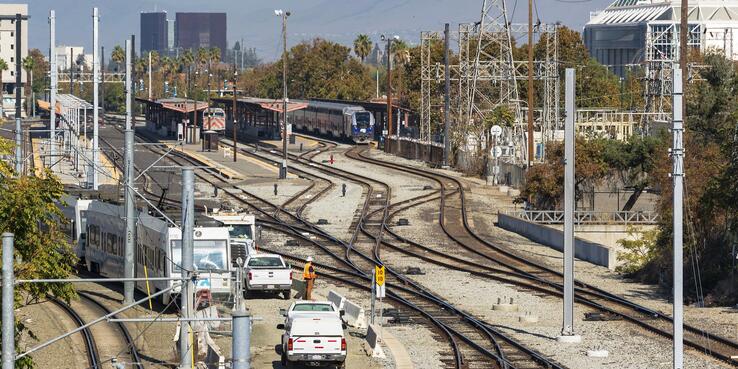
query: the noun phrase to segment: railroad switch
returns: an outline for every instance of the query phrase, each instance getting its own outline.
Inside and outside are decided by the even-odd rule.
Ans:
[[[343,183],[342,186],[342,197],[345,197],[346,195],[346,191],[347,187],[345,183]]]
[[[297,240],[293,239],[290,239],[285,242],[285,246],[295,246],[293,247],[299,246],[299,242]]]
[[[316,224],[319,225],[325,225],[329,224],[327,220],[328,219],[321,219],[323,218],[319,219],[318,220]]]
[[[274,196],[277,196],[278,194],[278,184],[275,183],[274,186]]]
[[[397,226],[408,226],[409,224],[409,220],[406,218],[399,218],[397,222]]]
[[[422,271],[419,267],[407,267],[405,273],[403,274],[408,275],[425,275],[426,273]]]

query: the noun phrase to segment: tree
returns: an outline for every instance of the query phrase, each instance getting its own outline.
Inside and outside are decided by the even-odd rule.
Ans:
[[[220,48],[216,47],[213,47],[209,49],[209,61],[214,64],[218,64],[221,60],[221,52]]]
[[[0,99],[5,93],[5,87],[2,81],[1,77],[4,72],[8,70],[8,65],[6,61],[4,59],[0,58]],[[2,101],[0,101],[0,119],[4,119],[4,109],[3,105],[4,105]]]
[[[179,57],[178,62],[182,71],[190,69],[195,60],[195,58],[191,49],[186,49]]]
[[[361,59],[362,63],[364,63],[365,59],[371,52],[372,42],[368,35],[364,34],[359,34],[353,43],[354,49],[355,54]]]
[[[209,64],[210,58],[210,50],[205,48],[199,48],[197,51],[197,55],[196,59],[199,66],[204,67],[205,67]]]
[[[29,85],[32,87],[27,92],[30,96],[33,89],[33,70],[35,66],[35,60],[32,55],[28,55],[27,57],[23,59],[22,63],[23,67],[26,71],[29,76]],[[29,105],[30,104],[26,104],[28,109],[31,109]],[[32,101],[32,105],[36,103]],[[29,111],[26,115],[30,115]]]
[[[125,51],[120,45],[116,45],[113,49],[112,53],[111,54],[111,59],[116,65],[115,70],[119,72],[121,65],[125,62],[126,56]]]
[[[15,263],[14,272],[17,279],[53,279],[70,278],[77,260],[71,246],[66,240],[60,228],[60,222],[64,221],[61,212],[57,206],[63,193],[63,185],[48,170],[38,175],[26,175],[16,176],[9,161],[0,161],[0,232],[14,232]],[[76,296],[72,285],[67,283],[16,284],[15,308],[44,300],[49,296],[55,296],[67,301]],[[24,336],[36,337],[23,324],[21,318],[17,316],[16,327],[16,343]],[[0,155],[12,155],[13,144],[7,140],[0,138]],[[15,368],[33,368],[32,358],[24,358],[15,362]]]

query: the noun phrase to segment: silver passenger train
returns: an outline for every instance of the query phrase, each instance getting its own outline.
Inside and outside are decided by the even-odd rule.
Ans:
[[[340,103],[315,101],[311,100],[309,101],[300,101],[308,104],[306,108],[289,113],[290,115],[289,120],[297,130],[331,136],[335,138],[349,139],[357,143],[367,143],[373,139],[375,122],[373,115],[360,106]]]
[[[88,270],[110,278],[124,278],[125,226],[125,214],[124,207],[94,200],[87,209],[87,247],[85,247],[85,262]],[[136,230],[136,246],[135,277],[140,278],[163,277],[178,277],[181,272],[181,230],[162,220],[139,212]],[[207,289],[215,296],[231,293],[231,253],[229,232],[227,227],[195,227],[194,238],[194,269],[199,272],[197,290]],[[152,294],[172,286],[174,281],[141,281],[136,283],[136,288],[142,292]],[[162,296],[161,301],[166,305],[181,290],[177,288]]]

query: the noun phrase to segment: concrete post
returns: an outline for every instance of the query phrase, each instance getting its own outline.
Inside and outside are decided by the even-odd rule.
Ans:
[[[14,244],[14,235],[11,233],[3,233],[2,236],[2,369],[14,369],[15,363],[15,347],[14,334],[15,330],[14,319],[14,273],[13,266]]]
[[[99,121],[98,111],[99,99],[98,93],[99,83],[100,64],[99,57],[99,18],[98,9],[96,6],[93,10],[93,121],[93,147],[92,151],[93,157],[93,169],[92,174],[93,190],[99,190],[99,170],[100,166],[99,149],[98,137]]]
[[[50,161],[50,167],[53,171],[56,160],[56,154],[57,150],[56,143],[56,112],[55,108],[56,104],[57,80],[57,61],[55,49],[55,11],[51,9],[49,15],[50,37],[50,47],[49,51],[50,69],[50,149],[49,153]]]
[[[567,68],[565,72],[565,103],[566,115],[564,140],[565,146],[564,210],[564,287],[563,324],[561,336],[559,340],[565,342],[579,342],[582,337],[575,335],[573,322],[574,306],[574,222],[575,198],[575,68]]]
[[[683,246],[683,124],[683,91],[682,70],[676,64],[673,69],[673,113],[673,145],[672,150],[673,168],[672,173],[673,187],[673,369],[683,369]]]
[[[15,15],[15,23],[16,27],[15,32],[15,85],[15,167],[16,175],[20,176],[23,170],[22,135],[21,117],[22,107],[21,101],[22,97],[22,81],[21,77],[22,69],[22,58],[21,51],[22,47],[21,42],[21,30],[22,17],[19,13]]]
[[[181,222],[182,228],[182,239],[181,270],[182,278],[186,280],[182,287],[180,295],[181,299],[181,303],[180,308],[182,317],[187,318],[191,318],[192,304],[191,294],[194,292],[194,287],[190,277],[190,273],[193,269],[194,249],[194,172],[192,168],[182,168],[182,218]],[[190,342],[190,338],[191,326],[189,321],[181,321],[180,338],[180,369],[190,369],[192,365],[192,352],[193,348]]]
[[[232,369],[250,369],[250,342],[251,320],[251,314],[247,311],[241,310],[232,312],[233,323],[232,324],[233,333],[232,342]]]

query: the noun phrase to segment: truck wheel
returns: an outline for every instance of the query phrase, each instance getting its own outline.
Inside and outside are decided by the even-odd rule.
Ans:
[[[346,362],[344,361],[342,362],[340,362],[337,366],[336,364],[337,369],[346,369]]]
[[[291,296],[291,291],[289,290],[285,291],[282,292],[283,297],[285,300],[289,300]]]

